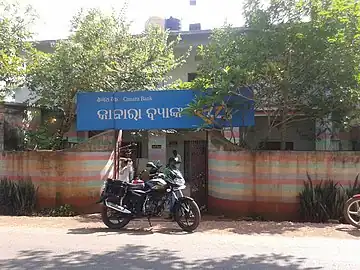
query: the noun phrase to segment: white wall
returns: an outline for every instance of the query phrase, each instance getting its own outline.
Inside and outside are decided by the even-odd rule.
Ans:
[[[23,87],[21,88],[17,89],[13,92],[15,92],[15,98],[14,96],[15,102],[20,103],[25,103],[29,99],[30,93],[29,89],[25,87]]]
[[[156,161],[159,160],[163,166],[165,166],[167,162],[166,155],[166,134],[160,131],[149,131],[148,134],[148,159],[152,161]]]

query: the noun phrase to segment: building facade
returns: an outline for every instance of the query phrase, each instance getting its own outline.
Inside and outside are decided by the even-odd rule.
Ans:
[[[334,134],[313,121],[302,121],[292,125],[287,128],[286,143],[287,150],[303,151],[322,150],[356,150],[356,136],[346,132]],[[200,45],[207,45],[211,34],[211,30],[196,30],[192,31],[172,31],[169,38],[173,39],[180,35],[182,39],[175,49],[175,55],[182,55],[192,48],[186,63],[174,70],[169,74],[171,78],[168,82],[163,81],[164,85],[180,79],[183,81],[190,81],[195,78],[198,66],[201,62],[201,58],[197,53],[197,47]],[[255,126],[250,128],[245,131],[235,127],[233,131],[225,130],[225,137],[235,137],[234,141],[238,142],[240,137],[246,140],[251,148],[255,149],[261,147],[261,149],[268,150],[279,150],[281,138],[279,128],[273,128],[270,133],[268,117],[263,112],[257,111],[255,117]],[[161,159],[167,160],[168,150],[161,151],[151,148],[149,145],[165,145],[173,139],[165,139],[174,135],[166,134],[158,134],[153,137],[151,131],[148,136],[141,137],[141,145],[147,145],[147,147],[141,146],[141,158],[148,159],[150,153],[155,152],[154,157],[158,155],[163,155]],[[69,132],[65,136],[70,144],[76,144],[84,141],[98,133],[94,132],[76,132],[76,123],[74,122]],[[29,90],[25,88],[20,88],[15,91],[14,102],[20,104],[26,102],[29,97]],[[38,48],[39,50],[50,53],[54,51],[55,40],[39,41]],[[130,141],[139,140],[138,138],[134,139],[131,132],[124,132],[124,141]],[[151,140],[158,141],[154,144],[151,143]],[[183,148],[178,150],[183,153]],[[178,144],[179,148],[183,147]]]

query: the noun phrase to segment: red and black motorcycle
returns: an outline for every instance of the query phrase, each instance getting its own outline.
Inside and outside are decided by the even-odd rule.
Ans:
[[[360,194],[356,194],[349,199],[347,201],[345,204],[344,211],[344,215],[345,219],[347,222],[355,227],[360,229]]]

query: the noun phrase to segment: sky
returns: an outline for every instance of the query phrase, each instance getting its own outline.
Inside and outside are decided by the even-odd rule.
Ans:
[[[196,7],[188,5],[190,0],[128,0],[129,3],[126,15],[128,20],[132,22],[131,30],[135,33],[141,32],[144,28],[145,23],[150,16],[158,16],[167,18],[171,16],[178,18],[182,20],[182,30],[188,30],[189,23],[201,23],[202,29],[210,29],[222,26],[225,21],[235,26],[239,26],[243,25],[242,12],[242,0],[197,0]],[[82,8],[100,8],[105,11],[109,11],[113,8],[119,11],[123,6],[125,0],[64,0],[60,1],[50,0],[18,0],[22,4],[31,4],[36,10],[40,18],[34,28],[36,40],[47,40],[63,38],[68,35],[69,23],[70,19]]]

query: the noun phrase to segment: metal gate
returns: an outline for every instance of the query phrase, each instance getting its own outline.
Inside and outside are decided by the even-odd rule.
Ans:
[[[185,141],[184,148],[184,172],[186,181],[190,185],[191,195],[198,204],[201,210],[205,209],[207,205],[207,197],[208,193],[207,186],[207,172],[208,168],[207,163],[207,141],[201,140],[195,140],[193,141]]]

